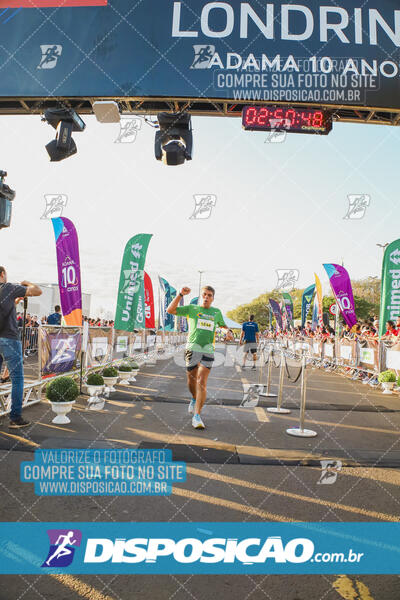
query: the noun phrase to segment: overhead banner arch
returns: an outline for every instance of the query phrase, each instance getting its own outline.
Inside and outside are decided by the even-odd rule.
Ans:
[[[302,0],[298,3],[248,1],[208,2],[204,0],[145,0],[137,3],[126,0],[0,0],[0,97],[54,98],[148,98],[225,99],[235,102],[300,103],[310,105],[355,106],[400,110],[400,13],[398,0],[367,0],[357,5],[345,0]]]

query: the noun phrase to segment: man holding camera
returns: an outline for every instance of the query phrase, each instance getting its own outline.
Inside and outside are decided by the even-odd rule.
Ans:
[[[0,370],[4,359],[7,365],[12,383],[10,420],[9,425],[10,428],[19,428],[28,426],[30,423],[22,418],[22,410],[24,379],[23,360],[22,345],[20,339],[16,316],[16,303],[21,298],[32,296],[41,296],[42,290],[36,285],[27,281],[22,281],[21,284],[13,284],[7,282],[7,274],[5,268],[0,266]]]

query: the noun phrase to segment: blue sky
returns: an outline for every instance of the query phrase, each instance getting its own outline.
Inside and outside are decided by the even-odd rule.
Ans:
[[[335,124],[330,136],[288,135],[283,143],[266,143],[267,134],[242,131],[240,118],[194,117],[194,156],[192,162],[179,167],[168,167],[154,160],[154,130],[144,123],[133,144],[115,144],[120,126],[99,124],[94,117],[84,117],[87,127],[84,133],[74,135],[79,154],[59,163],[50,163],[44,147],[54,136],[54,129],[40,121],[40,115],[23,117],[0,116],[1,168],[8,171],[7,183],[17,191],[11,229],[0,231],[0,263],[7,266],[11,282],[26,279],[55,283],[57,276],[54,238],[51,223],[41,219],[45,205],[44,194],[61,193],[68,195],[68,204],[64,214],[74,221],[79,234],[83,290],[92,293],[92,313],[101,308],[114,311],[122,252],[126,241],[139,232],[154,233],[148,252],[147,268],[152,275],[159,273],[177,288],[188,284],[197,293],[199,269],[204,270],[203,280],[217,289],[215,304],[226,311],[274,287],[277,282],[276,269],[294,268],[300,271],[299,286],[310,285],[316,270],[328,292],[328,282],[322,267],[323,262],[343,262],[353,279],[379,274],[382,254],[376,243],[390,242],[400,237],[398,148],[400,144],[399,128],[353,124]],[[209,220],[190,220],[194,205],[193,194],[216,194],[217,202]],[[348,205],[347,194],[368,194],[372,199],[362,220],[344,220]]]

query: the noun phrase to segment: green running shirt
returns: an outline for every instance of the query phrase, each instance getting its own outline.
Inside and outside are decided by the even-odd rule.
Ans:
[[[226,327],[223,316],[220,310],[214,307],[207,308],[195,305],[189,305],[185,306],[177,306],[175,315],[187,317],[189,329],[188,338],[186,348],[194,351],[206,353],[214,353],[215,333],[217,326]]]

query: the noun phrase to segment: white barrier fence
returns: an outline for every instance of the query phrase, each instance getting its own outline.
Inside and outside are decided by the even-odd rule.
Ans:
[[[25,357],[29,349],[30,354],[37,353],[38,361],[38,378],[24,385],[23,407],[31,405],[40,401],[43,386],[49,381],[61,376],[70,376],[81,379],[87,376],[89,372],[102,370],[107,366],[120,363],[129,358],[133,359],[141,366],[146,363],[155,364],[158,358],[169,358],[178,346],[186,342],[186,334],[174,332],[159,331],[155,333],[147,331],[142,331],[136,334],[107,328],[93,327],[88,330],[87,340],[84,340],[84,334],[83,327],[66,327],[44,326],[36,328],[27,328],[35,331],[29,332],[30,337],[26,337],[25,350]],[[10,413],[11,399],[11,383],[0,385],[0,417]]]

